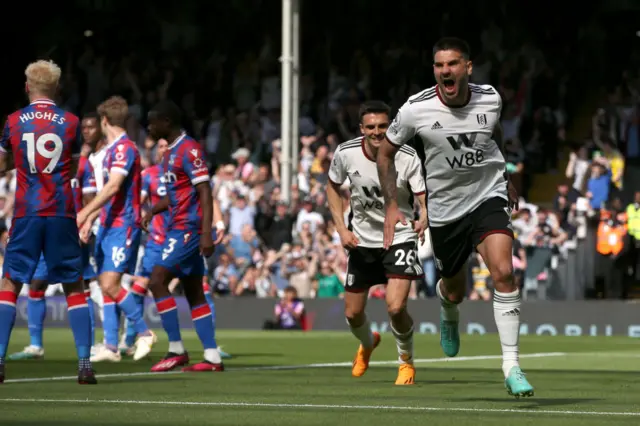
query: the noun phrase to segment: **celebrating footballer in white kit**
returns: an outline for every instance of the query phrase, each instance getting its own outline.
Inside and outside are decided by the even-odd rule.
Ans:
[[[335,152],[329,172],[330,183],[327,188],[328,203],[343,245],[349,252],[349,256],[345,291],[345,316],[353,334],[361,343],[353,363],[352,373],[353,377],[360,377],[366,372],[372,352],[380,342],[380,334],[372,332],[365,310],[369,289],[377,284],[387,284],[386,298],[392,332],[395,338],[400,362],[396,385],[413,385],[415,378],[415,369],[413,365],[413,321],[405,308],[412,280],[422,279],[424,273],[417,260],[417,237],[423,239],[426,226],[425,184],[421,168],[421,162],[415,150],[408,146],[400,147],[394,161],[399,174],[393,183],[397,186],[398,207],[406,217],[413,217],[415,197],[421,204],[421,218],[417,222],[409,221],[397,224],[393,241],[388,249],[383,249],[384,204],[375,159],[389,125],[389,107],[381,101],[371,101],[363,104],[360,109],[360,127],[363,137],[342,143]],[[348,178],[351,195],[351,212],[348,226],[344,223],[343,202],[339,189]]]
[[[495,287],[493,303],[494,314],[503,352],[503,371],[508,392],[516,396],[533,396],[533,388],[526,379],[519,366],[520,293],[513,279],[512,253],[513,233],[511,225],[512,206],[517,205],[517,195],[506,174],[500,118],[503,99],[491,85],[475,85],[468,82],[472,69],[467,42],[456,38],[443,38],[434,45],[434,73],[437,85],[410,97],[400,109],[387,132],[386,142],[381,145],[377,161],[386,206],[385,229],[385,247],[391,246],[396,222],[404,220],[405,215],[398,205],[398,193],[395,183],[396,169],[394,159],[405,143],[415,136],[419,136],[424,143],[429,222],[435,259],[442,278],[435,287],[441,302],[441,346],[447,356],[456,356],[460,346],[458,326],[459,322],[458,304],[464,299],[466,288],[466,262],[473,249],[477,250],[487,265]]]

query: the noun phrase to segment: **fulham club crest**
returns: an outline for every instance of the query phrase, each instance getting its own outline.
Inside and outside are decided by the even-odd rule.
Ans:
[[[487,125],[487,119],[486,114],[477,114],[477,121],[479,125],[484,127],[485,126]]]

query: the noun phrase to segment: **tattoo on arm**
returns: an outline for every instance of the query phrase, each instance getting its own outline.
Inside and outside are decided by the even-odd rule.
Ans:
[[[377,158],[377,164],[379,179],[385,203],[387,205],[392,202],[396,202],[397,198],[397,188],[396,184],[397,176],[393,152],[387,148],[383,151],[378,153]]]

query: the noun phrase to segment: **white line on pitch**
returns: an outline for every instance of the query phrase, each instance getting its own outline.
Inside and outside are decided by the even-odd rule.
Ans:
[[[324,409],[397,411],[462,412],[489,413],[510,413],[556,415],[573,415],[619,417],[635,417],[640,416],[640,412],[607,412],[559,410],[519,409],[503,409],[448,407],[395,406],[391,405],[360,405],[330,404],[306,404],[284,403],[240,402],[208,402],[174,401],[119,400],[99,399],[94,400],[88,399],[59,399],[19,398],[1,398],[0,402],[45,403],[58,403],[81,404],[91,403],[102,404],[112,404],[182,406],[223,407],[268,408],[303,409]]]
[[[280,365],[268,366],[245,367],[233,369],[237,371],[258,370],[290,370],[316,368],[347,367],[352,366],[352,362],[341,362],[339,363],[318,363],[302,365],[278,366]],[[503,359],[501,355],[484,355],[482,356],[468,356],[449,358],[437,358],[415,359],[414,363],[418,364],[435,363],[440,363],[472,361],[495,360]],[[519,358],[540,358],[566,356],[568,353],[560,352],[554,352],[550,353],[542,353],[522,354]],[[398,360],[390,361],[370,361],[369,366],[376,366],[397,365]]]
[[[348,367],[352,365],[352,362],[340,362],[336,363],[322,363],[295,365],[282,365],[228,368],[227,371],[257,371],[290,370],[341,367]],[[449,358],[436,358],[416,359],[413,363],[422,364],[430,363],[451,362],[478,361],[487,360],[497,360],[503,358],[499,355],[486,355],[482,356],[472,356]],[[97,377],[101,379],[106,378],[133,377],[140,376],[149,376],[175,374],[181,374],[181,371],[172,371],[170,372],[136,372],[124,373],[98,374]],[[78,376],[57,376],[53,377],[26,378],[16,379],[8,379],[3,383],[18,383],[41,382],[55,381],[76,380]],[[519,358],[537,358],[565,356],[568,353],[558,352],[544,353],[521,354]],[[392,361],[370,361],[371,366],[397,365],[397,360]]]
[[[640,353],[636,351],[631,351],[627,352],[623,351],[616,351],[612,352],[581,352],[571,353],[572,356],[589,357],[593,357],[616,358],[629,358],[631,359],[636,358],[640,358]]]

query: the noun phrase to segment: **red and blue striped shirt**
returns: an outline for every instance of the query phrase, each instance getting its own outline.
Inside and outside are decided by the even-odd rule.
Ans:
[[[202,207],[195,186],[201,183],[210,181],[209,172],[202,147],[198,142],[185,134],[183,134],[171,144],[164,156],[162,164],[163,168],[165,184],[170,203],[170,216],[169,230],[181,230],[200,233],[202,221]]]
[[[14,218],[29,216],[51,216],[75,218],[76,211],[71,181],[73,177],[71,172],[73,157],[80,154],[82,142],[80,121],[77,116],[61,109],[50,99],[34,100],[30,105],[15,112],[8,117],[0,139],[0,151],[13,156],[17,182],[14,212]]]
[[[101,212],[100,220],[101,226],[107,228],[130,227],[139,227],[141,222],[141,172],[140,155],[136,145],[124,133],[106,147],[103,172],[105,186],[108,181],[110,175],[116,172],[125,176],[125,180],[117,193],[106,203]]]
[[[158,164],[145,169],[142,173],[142,195],[147,196],[149,201],[152,206],[158,203],[166,196],[167,192],[163,175],[162,166]],[[149,235],[158,244],[164,243],[166,237],[166,233],[171,213],[167,210],[159,214],[154,215],[150,225]]]

